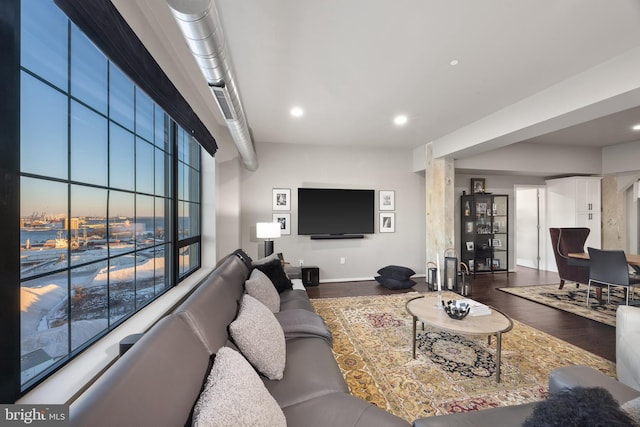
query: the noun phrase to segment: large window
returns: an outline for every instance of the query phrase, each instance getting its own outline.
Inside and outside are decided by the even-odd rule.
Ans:
[[[20,293],[21,382],[23,391],[51,372],[200,266],[200,147],[197,141],[178,125],[122,72],[50,1],[23,1],[21,13],[20,140]]]

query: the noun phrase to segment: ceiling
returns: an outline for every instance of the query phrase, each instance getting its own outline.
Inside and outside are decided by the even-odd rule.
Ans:
[[[326,0],[216,0],[236,80],[255,144],[263,142],[280,143],[413,148],[442,137],[587,70],[640,46],[640,1],[636,0]],[[177,85],[201,105],[198,112],[206,125],[208,114],[223,125],[216,107],[199,72],[163,0],[112,0],[132,26],[144,29],[141,38],[156,57],[167,63],[186,78]],[[525,140],[534,143],[603,146],[640,139],[640,133],[631,131],[630,125],[640,123],[640,106],[545,135],[538,135]],[[405,126],[394,126],[393,117],[404,113],[409,119]],[[296,105],[304,109],[304,115],[295,119],[288,112]],[[460,64],[449,65],[456,58]]]

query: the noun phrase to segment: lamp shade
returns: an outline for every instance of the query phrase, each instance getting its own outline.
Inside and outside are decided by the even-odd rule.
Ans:
[[[279,238],[281,235],[281,224],[278,222],[263,222],[261,223],[256,223],[256,238],[262,238],[266,239]]]

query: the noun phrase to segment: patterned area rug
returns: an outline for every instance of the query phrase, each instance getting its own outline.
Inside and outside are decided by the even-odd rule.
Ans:
[[[607,302],[607,289],[604,287],[602,293],[603,303],[601,303],[594,297],[596,292],[593,287],[590,289],[589,307],[586,306],[587,287],[581,284],[577,289],[575,284],[571,283],[567,283],[562,289],[558,289],[558,285],[540,285],[506,288],[499,288],[499,290],[505,292],[552,307],[562,310],[613,326],[616,324],[616,312],[618,305],[625,304],[626,295],[624,287],[612,287],[609,302]],[[640,298],[637,288],[635,291],[635,299]]]
[[[412,321],[405,308],[406,301],[420,294],[412,293],[383,296],[313,299],[312,303],[317,312],[324,318],[334,337],[333,352],[353,394],[411,422],[417,418],[517,404],[541,400],[547,396],[548,373],[556,367],[575,364],[589,365],[610,376],[615,376],[615,364],[516,321],[513,330],[503,335],[501,383],[495,382],[495,338],[490,346],[486,337],[461,336],[426,327],[423,332],[420,327],[416,359],[412,359]],[[443,298],[455,298],[454,294],[445,293]],[[469,318],[461,321],[473,321]]]

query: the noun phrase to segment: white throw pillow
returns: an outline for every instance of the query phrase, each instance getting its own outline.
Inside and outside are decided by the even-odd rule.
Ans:
[[[275,287],[267,275],[258,269],[253,269],[249,278],[245,283],[245,288],[248,294],[257,299],[269,308],[273,314],[280,311],[280,297]]]
[[[231,336],[236,345],[249,362],[260,372],[271,380],[282,380],[286,359],[286,347],[284,334],[281,326],[272,312],[262,303],[248,294],[244,294],[237,317],[229,326]]]
[[[263,426],[267,427],[278,426],[286,426],[285,416],[276,401],[270,394],[253,368],[239,352],[227,347],[222,347],[215,356],[214,363],[206,382],[205,386],[194,408],[193,421],[193,426]]]

